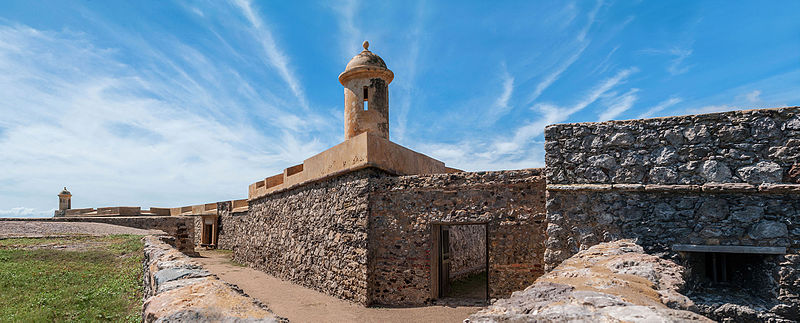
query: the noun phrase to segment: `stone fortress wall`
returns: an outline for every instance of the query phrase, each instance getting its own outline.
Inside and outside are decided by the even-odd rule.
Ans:
[[[800,108],[788,108],[756,110],[638,120],[553,125],[546,127],[547,217],[547,248],[544,260],[549,270],[577,252],[599,243],[625,238],[635,239],[650,254],[660,254],[685,264],[690,260],[674,250],[677,245],[724,246],[753,246],[786,249],[786,254],[765,257],[763,288],[777,303],[768,311],[786,318],[800,318],[800,213]]]
[[[364,304],[415,305],[423,304],[432,300],[431,235],[432,223],[471,224],[487,224],[489,244],[489,285],[491,297],[502,297],[529,284],[543,272],[544,232],[544,179],[542,171],[538,169],[511,171],[405,176],[396,177],[375,169],[368,168],[330,179],[271,194],[250,201],[249,213],[227,215],[221,206],[219,247],[233,246],[234,259],[284,279],[345,299]],[[462,263],[472,263],[472,268],[462,268],[463,273],[484,270],[485,260],[479,260],[483,265],[476,269],[473,262],[485,256],[486,250],[479,247],[470,249],[463,243],[459,248],[472,250]]]
[[[486,271],[487,260],[486,257],[486,225],[454,225],[449,227],[450,242],[449,249],[451,257],[451,266],[449,280],[455,280]]]
[[[370,197],[370,245],[370,299],[372,303],[404,305],[421,304],[432,299],[435,271],[431,266],[436,255],[432,243],[432,224],[486,224],[489,243],[489,298],[505,297],[531,283],[543,273],[544,231],[544,175],[541,168],[515,171],[469,172],[449,174],[385,177],[378,180]]]
[[[368,242],[368,199],[371,181],[384,174],[371,169],[365,169],[323,181],[315,182],[288,190],[267,195],[250,201],[249,214],[240,216],[223,216],[223,232],[237,232],[227,236],[234,251],[233,256],[236,261],[266,272],[279,278],[315,289],[330,295],[364,304],[368,303],[367,264]]]

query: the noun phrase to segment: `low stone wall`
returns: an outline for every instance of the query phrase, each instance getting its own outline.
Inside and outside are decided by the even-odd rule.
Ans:
[[[451,258],[450,279],[454,280],[485,271],[487,266],[486,259],[486,234],[485,225],[456,225],[449,228],[450,240],[450,252]]]
[[[278,278],[300,284],[334,296],[364,304],[368,303],[367,280],[368,197],[370,193],[370,180],[384,175],[378,171],[369,168],[326,180],[316,182],[251,200],[247,216],[222,216],[224,230],[234,229],[237,234],[229,235],[227,244],[233,247],[234,260],[266,272]]]
[[[643,249],[631,241],[618,241],[596,245],[569,258],[552,271],[537,279],[535,283],[522,291],[514,292],[510,298],[499,300],[487,308],[469,317],[465,322],[671,322],[714,322],[702,316],[686,310],[694,307],[690,299],[678,292],[684,284],[682,277],[682,267],[670,261],[644,254]]]
[[[20,218],[6,219],[0,218],[0,221],[41,221],[64,222],[88,222],[105,223],[115,225],[144,229],[151,229],[160,230],[171,236],[176,237],[173,241],[175,247],[187,254],[195,254],[194,247],[194,238],[195,234],[193,218],[182,216],[142,216],[128,217],[117,216],[113,217],[69,217],[47,218],[36,218],[18,219]]]
[[[370,301],[377,304],[418,305],[429,301],[433,298],[431,260],[434,253],[431,236],[433,224],[486,224],[489,243],[489,297],[504,297],[530,284],[543,273],[545,185],[544,175],[540,169],[523,170],[392,177],[382,177],[375,181],[369,203],[370,217]]]
[[[288,322],[288,320],[275,315],[259,302],[251,298],[235,286],[223,282],[171,246],[173,237],[147,236],[143,238],[144,246],[143,275],[145,300],[142,312],[143,322],[169,322],[173,321],[216,322],[246,321],[251,322]]]

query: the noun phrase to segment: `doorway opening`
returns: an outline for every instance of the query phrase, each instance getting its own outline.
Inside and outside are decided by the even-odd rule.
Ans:
[[[445,223],[433,225],[432,239],[434,249],[432,263],[432,298],[442,300],[476,302],[486,302],[488,298],[488,246],[487,231],[488,227],[486,223],[465,224]]]

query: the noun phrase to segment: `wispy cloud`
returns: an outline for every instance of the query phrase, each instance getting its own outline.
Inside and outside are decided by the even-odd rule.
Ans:
[[[686,73],[691,69],[691,65],[686,65],[685,61],[692,55],[693,51],[692,49],[675,47],[667,49],[647,49],[639,51],[639,52],[647,54],[662,55],[672,57],[669,61],[666,67],[667,72],[671,75],[678,75]]]
[[[118,61],[115,49],[97,47],[85,34],[39,30],[24,26],[0,26],[0,109],[2,113],[0,141],[0,164],[6,171],[0,173],[0,183],[8,183],[0,197],[0,205],[15,214],[47,215],[47,207],[56,203],[55,195],[60,187],[70,186],[74,207],[89,207],[151,203],[155,206],[169,206],[245,197],[247,184],[322,150],[327,145],[305,135],[294,126],[293,114],[274,110],[276,116],[269,119],[275,130],[266,135],[248,118],[229,118],[253,106],[271,109],[262,97],[241,92],[242,85],[249,84],[222,64],[214,64],[190,47],[180,44],[166,50],[179,51],[172,57],[185,57],[182,62],[146,58],[154,65],[134,67]],[[217,113],[223,106],[227,113]]]
[[[341,46],[342,46],[342,56],[348,58],[354,55],[360,51],[360,45],[362,41],[366,40],[361,30],[356,25],[356,15],[360,6],[360,1],[356,0],[344,0],[340,1],[334,2],[333,7],[334,11],[338,14],[338,21]]]
[[[267,62],[275,68],[288,85],[303,107],[308,109],[308,103],[302,87],[295,74],[291,71],[288,57],[285,55],[276,42],[271,31],[265,24],[263,20],[259,14],[253,10],[252,3],[250,0],[234,0],[234,4],[238,7],[252,26],[252,33],[254,37],[261,45],[268,58]]]
[[[587,34],[595,22],[597,14],[604,2],[602,0],[598,0],[595,5],[593,9],[587,13],[587,24],[580,31],[577,36],[577,40],[582,43],[586,38]]]
[[[631,108],[632,108],[634,103],[638,99],[637,93],[639,89],[634,88],[622,95],[614,98],[603,112],[598,117],[597,121],[605,121],[612,120]]]
[[[496,122],[500,118],[508,113],[512,108],[510,101],[513,95],[515,78],[509,73],[504,63],[501,66],[502,71],[499,82],[501,86],[500,91],[490,93],[499,93],[492,104],[488,106],[488,108],[484,117],[481,121],[481,124],[486,125],[490,125]]]
[[[631,74],[639,70],[635,68],[630,68],[618,72],[615,76],[604,80],[599,83],[585,95],[585,96],[572,106],[563,107],[547,103],[538,104],[533,108],[540,114],[540,118],[532,122],[527,123],[516,129],[513,136],[510,140],[506,139],[496,140],[493,145],[495,154],[519,154],[521,147],[525,146],[527,142],[543,133],[546,125],[565,121],[572,115],[582,110],[599,99],[603,95],[616,86],[624,82]]]
[[[555,70],[546,76],[543,80],[539,82],[532,93],[529,98],[528,103],[531,103],[538,99],[538,97],[560,77],[571,65],[575,63],[582,54],[588,45],[588,42],[580,46],[578,50],[574,53],[567,59],[557,66]]]
[[[762,100],[760,99],[761,91],[759,90],[754,90],[754,91],[747,93],[744,96],[747,101],[751,103],[756,103]]]
[[[650,108],[645,112],[636,117],[639,118],[650,118],[654,116],[658,113],[665,109],[681,102],[682,102],[682,99],[678,97],[672,97],[666,100],[665,100]]]
[[[674,48],[669,50],[669,55],[670,53],[674,57],[668,67],[669,73],[673,75],[677,75],[685,73],[689,71],[690,66],[684,65],[684,61],[694,52],[690,49],[684,49]]]
[[[409,44],[406,58],[402,60],[404,69],[405,79],[394,82],[394,86],[399,90],[400,95],[397,113],[397,125],[394,129],[393,136],[397,141],[402,142],[406,135],[408,120],[408,115],[411,109],[413,102],[417,90],[416,85],[417,69],[422,42],[424,40],[423,33],[427,8],[425,0],[420,0],[417,4],[414,16],[414,20],[411,22],[409,30],[406,34],[407,40]]]

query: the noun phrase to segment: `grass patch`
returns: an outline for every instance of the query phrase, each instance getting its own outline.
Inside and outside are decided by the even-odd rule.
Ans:
[[[141,236],[127,235],[113,235],[101,237],[73,237],[32,239],[28,238],[0,240],[0,321],[29,322],[54,321],[115,321],[140,322],[142,301],[141,263],[143,255]],[[74,249],[53,249],[52,246],[68,246]]]

